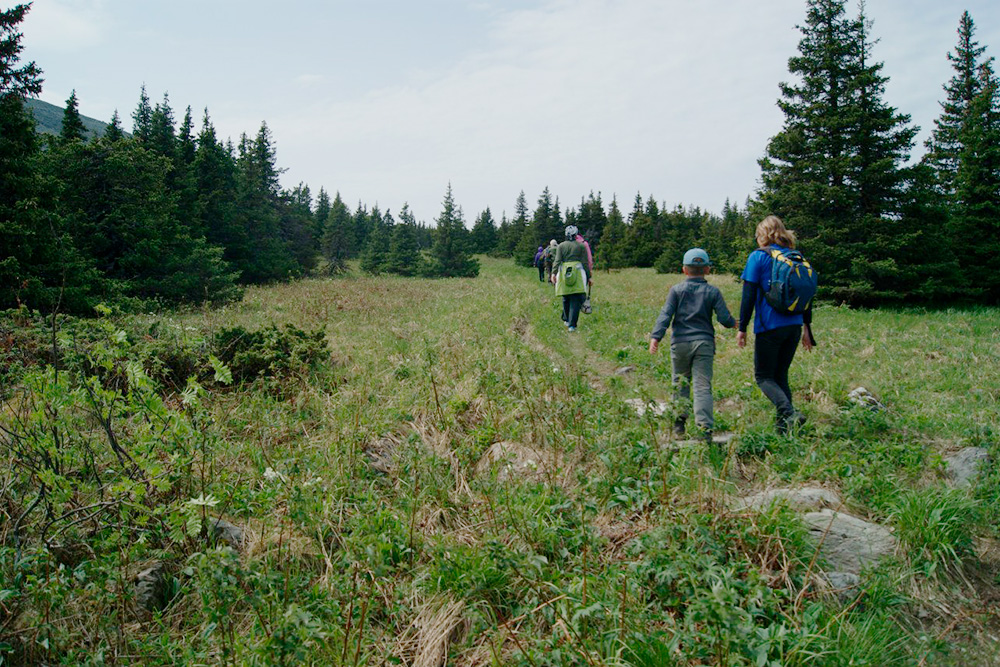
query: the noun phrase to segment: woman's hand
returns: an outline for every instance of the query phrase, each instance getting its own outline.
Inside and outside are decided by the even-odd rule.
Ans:
[[[746,344],[746,331],[738,331],[736,337],[737,344],[739,348],[744,348]]]
[[[649,345],[649,354],[656,354],[658,350],[659,342],[658,340],[651,338]]]

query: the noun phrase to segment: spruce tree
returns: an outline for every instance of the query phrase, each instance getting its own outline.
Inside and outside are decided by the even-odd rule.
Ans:
[[[140,99],[136,109],[133,113],[133,127],[132,136],[137,140],[141,142],[145,142],[149,141],[152,131],[152,117],[153,111],[144,83],[141,88]]]
[[[923,162],[933,169],[938,189],[945,198],[948,234],[962,268],[951,281],[959,294],[995,303],[1000,302],[1000,280],[993,266],[1000,250],[1000,102],[997,79],[992,67],[993,57],[984,58],[985,47],[974,41],[975,25],[969,13],[965,11],[960,19],[957,47],[947,56],[956,73],[944,87],[947,95],[927,146],[928,150]]]
[[[70,96],[66,101],[66,106],[64,112],[59,136],[62,143],[68,143],[74,141],[85,141],[87,132],[80,115],[78,108],[78,102],[75,90],[73,90]]]
[[[198,208],[199,222],[197,227],[202,230],[209,244],[222,248],[224,260],[239,272],[250,264],[252,251],[246,229],[236,215],[237,183],[237,168],[235,158],[230,149],[219,141],[206,108],[202,122],[202,127],[197,138],[197,145],[193,167],[194,178],[198,195]]]
[[[111,121],[106,128],[102,138],[111,143],[115,142],[124,138],[125,134],[122,127],[120,117],[117,108],[113,114]]]
[[[426,271],[430,277],[476,277],[479,271],[479,262],[467,254],[467,241],[465,237],[468,233],[465,229],[462,211],[454,203],[452,188],[449,183],[443,203],[443,209],[436,221],[434,236],[434,244],[430,251],[430,256]]]
[[[379,207],[375,205],[368,216],[370,228],[365,246],[360,255],[360,268],[367,273],[374,274],[384,273],[387,269],[387,261],[392,235],[392,216],[382,216]]]
[[[417,230],[417,224],[407,204],[404,205],[400,213],[400,222],[393,226],[386,266],[386,270],[390,273],[405,276],[411,276],[418,275],[423,270]]]
[[[489,208],[488,207],[478,215],[471,231],[471,241],[474,253],[489,254],[494,253],[497,243],[498,230]]]
[[[607,221],[604,227],[599,245],[594,249],[595,255],[595,261],[597,268],[609,271],[627,266],[627,241],[628,229],[618,206],[616,198],[613,198],[608,210]]]
[[[321,251],[328,264],[328,272],[335,274],[341,273],[347,270],[347,259],[352,255],[353,220],[349,210],[337,192],[332,203],[324,225],[324,229],[321,244]]]
[[[882,63],[872,62],[868,22],[863,15],[852,19],[845,15],[845,0],[808,0],[806,22],[800,29],[799,55],[789,58],[789,71],[799,79],[794,83],[782,83],[779,105],[785,116],[784,128],[769,141],[765,157],[760,160],[763,184],[756,207],[758,215],[777,214],[798,233],[807,255],[820,272],[822,291],[848,303],[869,303],[901,299],[928,277],[917,267],[903,261],[920,241],[920,216],[913,210],[910,186],[913,176],[903,165],[909,155],[916,129],[909,125],[909,118],[883,102],[886,79],[881,73]]]

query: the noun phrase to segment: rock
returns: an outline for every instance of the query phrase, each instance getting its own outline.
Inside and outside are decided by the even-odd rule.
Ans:
[[[880,402],[870,391],[863,387],[857,387],[848,393],[848,400],[853,403],[870,409],[874,411],[881,411],[886,409],[885,405]]]
[[[843,604],[852,601],[858,594],[860,587],[860,577],[856,574],[848,572],[826,572],[824,576],[828,592],[836,596]]]
[[[210,525],[213,536],[215,540],[223,542],[234,549],[239,550],[243,547],[244,533],[243,529],[221,518],[210,518]]]
[[[644,416],[647,410],[651,410],[655,416],[662,416],[666,411],[668,407],[667,403],[660,401],[655,401],[645,402],[639,398],[627,399],[625,403],[634,409],[640,417]]]
[[[812,538],[819,543],[821,539],[820,553],[826,560],[833,571],[857,574],[865,567],[892,553],[895,549],[897,542],[889,529],[881,525],[868,522],[853,516],[828,509],[823,509],[817,512],[809,512],[802,517],[809,527]]]
[[[166,565],[162,562],[157,562],[138,574],[135,579],[135,599],[138,606],[150,612],[161,611],[166,608],[169,601],[169,596]]]
[[[838,494],[830,490],[819,487],[802,487],[800,488],[777,488],[764,491],[742,498],[737,505],[737,509],[749,509],[760,510],[765,509],[776,502],[785,502],[791,509],[799,511],[816,511],[826,508],[839,508],[842,501]]]
[[[385,437],[365,447],[364,452],[368,459],[371,468],[384,474],[390,474],[393,470],[395,466],[395,456],[398,443],[391,438]]]
[[[619,368],[614,371],[615,375],[622,376],[630,373],[635,370],[634,366],[628,365],[630,366],[624,366]]]
[[[961,488],[974,486],[982,472],[983,467],[990,461],[989,453],[985,448],[977,447],[967,447],[944,458],[946,465],[946,473],[954,486]]]
[[[546,473],[546,465],[537,451],[519,443],[508,441],[502,441],[493,444],[482,456],[476,467],[477,476],[487,474],[495,470],[498,480],[503,481],[512,477],[533,478],[540,478]]]

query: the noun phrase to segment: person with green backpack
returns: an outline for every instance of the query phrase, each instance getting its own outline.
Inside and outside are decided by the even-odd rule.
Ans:
[[[563,307],[562,318],[570,333],[575,331],[581,309],[586,298],[591,279],[587,272],[586,266],[588,259],[586,246],[575,239],[578,231],[575,226],[571,225],[565,228],[565,240],[556,247],[553,263],[552,281],[555,285],[555,295],[563,297]]]
[[[777,216],[769,215],[758,224],[755,233],[758,248],[751,252],[742,275],[743,289],[737,337],[737,347],[745,347],[747,326],[752,317],[754,324],[754,371],[756,384],[776,408],[776,425],[779,433],[787,434],[790,428],[804,424],[807,417],[794,408],[788,377],[790,367],[800,341],[804,349],[811,350],[814,344],[811,328],[812,304],[818,281],[818,274],[795,247],[796,237]]]

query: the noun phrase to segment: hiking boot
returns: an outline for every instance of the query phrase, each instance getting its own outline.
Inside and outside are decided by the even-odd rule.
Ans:
[[[677,418],[674,423],[673,428],[673,432],[675,436],[682,437],[685,435],[685,418]]]
[[[802,426],[806,423],[807,419],[806,415],[798,411],[794,411],[790,414],[785,416],[779,416],[777,420],[777,432],[781,435],[787,435],[792,427],[798,428]]]
[[[705,441],[708,446],[713,444],[713,429],[703,429],[701,433],[702,437]]]

